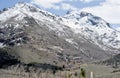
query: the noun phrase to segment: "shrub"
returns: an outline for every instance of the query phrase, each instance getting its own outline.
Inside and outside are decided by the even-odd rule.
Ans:
[[[84,69],[82,68],[81,67],[80,76],[82,78],[86,78],[86,73]]]

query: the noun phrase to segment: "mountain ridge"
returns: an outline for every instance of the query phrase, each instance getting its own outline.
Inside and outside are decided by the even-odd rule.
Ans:
[[[34,62],[41,63],[45,63],[59,65],[64,64],[64,62],[73,62],[77,60],[81,62],[88,62],[100,60],[115,54],[118,54],[120,50],[120,37],[120,33],[109,27],[109,24],[99,17],[93,15],[86,12],[86,16],[82,11],[82,17],[73,19],[68,18],[55,15],[46,11],[42,10],[38,8],[33,5],[26,3],[19,3],[5,11],[0,14],[0,42],[2,47],[0,48],[11,48],[12,51],[14,51],[14,52],[10,52],[10,54],[17,57],[20,61],[25,63],[28,64]],[[114,47],[113,43],[114,44],[116,45]]]

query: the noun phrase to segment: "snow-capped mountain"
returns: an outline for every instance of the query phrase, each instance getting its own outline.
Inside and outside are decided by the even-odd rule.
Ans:
[[[95,16],[90,13],[84,12],[74,11],[70,13],[66,15],[65,14],[65,18],[70,20],[70,22],[64,23],[67,25],[73,28],[75,33],[78,33],[85,37],[87,39],[93,40],[91,41],[103,48],[107,48],[104,46],[115,48],[120,49],[120,33],[114,29],[111,28],[109,23],[108,23],[104,20],[101,18],[97,16]]]
[[[119,53],[120,49],[120,32],[117,31],[111,28],[109,24],[106,21],[99,17],[95,16],[90,13],[75,11],[72,12],[68,14],[63,17],[59,16],[56,15],[43,10],[31,4],[25,3],[18,3],[13,7],[1,12],[0,15],[0,47],[2,48],[9,49],[10,53],[16,57],[20,60],[25,63],[37,62],[39,63],[44,62],[49,63],[56,64],[56,62],[61,64],[61,61],[75,61],[75,58],[79,58],[79,61],[86,62],[94,61],[98,60],[103,59],[117,53]],[[11,49],[13,52],[10,51]]]

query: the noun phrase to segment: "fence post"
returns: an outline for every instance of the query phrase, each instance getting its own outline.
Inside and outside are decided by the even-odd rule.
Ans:
[[[93,72],[90,72],[90,78],[93,78]]]

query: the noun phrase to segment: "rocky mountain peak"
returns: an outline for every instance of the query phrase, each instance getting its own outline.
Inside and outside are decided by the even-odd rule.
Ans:
[[[31,4],[22,2],[18,2],[20,3],[15,4],[14,9],[21,10],[26,10],[32,12],[37,12],[41,9],[39,8],[38,8],[35,6]]]
[[[83,11],[80,13],[81,18],[82,17],[91,15],[93,14]]]
[[[70,12],[64,16],[64,18],[72,20],[79,23],[79,24],[84,23],[85,24],[89,24],[90,25],[91,23],[91,26],[95,26],[98,27],[99,26],[103,27],[107,28],[105,27],[110,27],[109,24],[110,23],[108,23],[103,19],[100,17],[94,15],[85,11],[72,11]]]
[[[79,18],[87,16],[91,16],[92,14],[85,11],[81,11],[76,10],[72,11],[67,11],[66,15],[64,16],[67,18],[72,18],[70,17]]]

